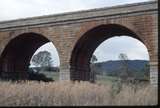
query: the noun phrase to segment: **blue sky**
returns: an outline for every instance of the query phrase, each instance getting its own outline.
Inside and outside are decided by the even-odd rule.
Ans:
[[[16,19],[29,17],[47,15],[61,13],[74,11],[91,9],[96,8],[107,7],[125,4],[127,4],[139,2],[149,1],[151,0],[5,0],[1,0],[0,3],[0,21],[2,21]],[[107,40],[100,45],[97,49],[94,54],[96,55],[99,61],[99,62],[104,61],[111,59],[117,59],[118,54],[122,52],[127,54],[129,59],[144,59],[148,60],[149,59],[147,50],[145,46],[140,42],[135,39],[127,37],[116,37]],[[40,48],[39,51],[46,50],[50,51],[53,57],[55,62],[54,63],[55,65],[59,65],[59,61],[58,54],[54,53],[57,52],[52,43],[48,43]]]

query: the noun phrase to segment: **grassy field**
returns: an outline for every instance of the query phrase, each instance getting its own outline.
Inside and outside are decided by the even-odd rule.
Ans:
[[[109,76],[103,75],[105,76],[100,75],[96,75],[96,82],[103,84],[106,84],[111,83],[117,81],[117,77]],[[56,81],[60,80],[59,79],[59,74],[61,73],[57,72],[43,71],[44,72],[40,72],[38,73],[43,73],[47,78],[51,78]]]
[[[92,105],[101,106],[106,105],[104,106],[111,105],[156,105],[157,103],[157,89],[149,85],[142,86],[134,85],[136,86],[126,85],[123,84],[121,88],[116,88],[119,86],[113,86],[111,82],[106,85],[93,84],[88,82],[76,82],[64,81],[46,82],[30,81],[10,82],[12,81],[5,82],[1,81],[0,84],[0,106],[76,106],[88,106]]]
[[[46,71],[42,72],[39,73],[43,73],[47,78],[51,78],[56,81],[59,80],[59,72],[55,72]]]
[[[101,84],[105,84],[106,85],[114,82],[117,81],[117,77],[109,76],[103,75],[105,76],[100,75],[96,75],[96,83]]]
[[[119,83],[117,79],[117,77],[96,75],[96,82],[94,83],[85,82],[81,81],[80,82],[64,81],[59,81],[59,73],[57,72],[48,72],[46,71],[42,73],[48,78],[52,78],[54,81],[50,82],[34,81],[18,81],[14,82],[10,81],[0,81],[0,106],[102,106],[106,105],[104,106],[110,105],[108,106],[130,105],[128,106],[137,105],[156,105],[158,100],[158,95],[157,88],[147,84],[139,85],[141,84],[129,84]]]

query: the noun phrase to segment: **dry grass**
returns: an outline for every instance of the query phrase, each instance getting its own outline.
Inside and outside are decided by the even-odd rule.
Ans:
[[[106,85],[92,84],[88,82],[71,82],[67,81],[51,82],[47,83],[43,82],[27,81],[26,82],[22,82],[18,83],[14,82],[0,82],[0,106],[68,106],[81,105],[79,106],[99,105],[103,106],[104,105],[156,105],[157,103],[157,89],[149,85],[141,87],[139,87],[133,88],[136,86],[131,86],[123,85],[119,92],[114,92],[117,90],[110,84],[111,85]]]

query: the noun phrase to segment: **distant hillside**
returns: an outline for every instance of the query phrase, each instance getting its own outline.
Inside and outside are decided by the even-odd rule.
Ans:
[[[123,65],[121,61],[122,60],[117,60],[113,61],[108,61],[104,62],[96,63],[93,64],[92,69],[93,70],[97,72],[101,72],[102,74],[111,75],[119,74],[120,71],[122,71],[122,67]],[[134,74],[138,76],[142,76],[144,73],[144,71],[142,71],[145,67],[146,64],[149,64],[149,61],[145,60],[127,60],[128,64],[129,71],[130,71]],[[148,70],[145,70],[149,72],[149,68]]]

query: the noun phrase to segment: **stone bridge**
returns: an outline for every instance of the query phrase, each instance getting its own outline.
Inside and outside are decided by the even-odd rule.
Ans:
[[[126,35],[137,39],[143,43],[147,47],[150,59],[150,82],[153,84],[157,84],[158,74],[158,9],[158,5],[157,1],[149,1],[151,2],[146,2],[116,6],[104,8],[95,9],[84,11],[72,12],[61,14],[52,15],[22,19],[7,21],[0,22],[0,71],[1,77],[10,76],[14,75],[22,79],[27,79],[27,72],[31,57],[38,48],[44,44],[52,41],[57,50],[60,58],[60,80],[79,80],[90,81],[90,60],[92,55],[94,51],[101,43],[107,39],[115,36],[119,36]]]

